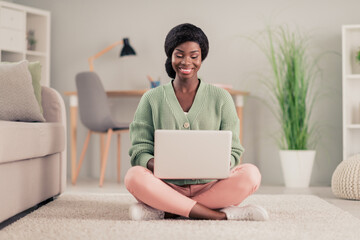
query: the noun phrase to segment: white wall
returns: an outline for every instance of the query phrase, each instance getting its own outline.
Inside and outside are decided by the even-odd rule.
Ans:
[[[155,78],[161,77],[162,84],[169,81],[164,68],[165,54],[163,48],[165,36],[171,28],[180,23],[189,22],[201,27],[208,36],[210,43],[210,52],[203,64],[199,74],[206,82],[232,84],[234,88],[249,91],[252,95],[246,99],[244,113],[244,144],[246,151],[243,161],[255,163],[261,170],[264,184],[283,184],[282,172],[276,144],[272,137],[279,127],[271,113],[258,98],[266,95],[258,81],[258,73],[267,73],[269,69],[263,54],[251,43],[241,36],[253,36],[264,28],[267,23],[279,24],[284,23],[295,24],[312,35],[313,39],[311,51],[316,54],[326,51],[341,52],[341,24],[358,24],[360,20],[359,14],[360,2],[356,0],[312,1],[265,0],[251,1],[226,0],[222,1],[190,0],[177,1],[161,0],[148,1],[114,0],[99,1],[95,0],[15,0],[14,2],[48,10],[52,12],[51,57],[51,85],[60,92],[75,90],[74,78],[77,72],[88,70],[87,58],[108,45],[125,37],[130,37],[131,42],[138,54],[136,57],[117,58],[120,46],[95,61],[95,69],[101,77],[106,89],[133,89],[149,87],[145,76],[149,74]],[[314,112],[314,119],[320,123],[322,136],[318,143],[316,160],[311,181],[311,185],[330,185],[331,175],[338,163],[342,160],[341,105],[341,56],[329,53],[320,63],[323,73],[321,85],[323,95]],[[88,155],[81,172],[81,177],[99,177],[98,141],[94,139],[91,144]],[[110,101],[118,118],[127,121],[131,121],[138,101],[135,97]],[[113,144],[108,162],[107,179],[115,178],[115,145]],[[123,137],[123,174],[129,166],[129,158],[127,154],[130,143],[127,135]],[[82,126],[78,136],[79,143],[78,154],[85,137],[85,131]],[[64,97],[67,104],[68,99]]]

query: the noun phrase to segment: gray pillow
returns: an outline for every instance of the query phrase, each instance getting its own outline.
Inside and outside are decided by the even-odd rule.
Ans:
[[[34,61],[36,62],[30,62],[29,61],[28,66],[32,79],[32,83],[34,90],[35,96],[38,102],[40,109],[41,113],[43,114],[42,104],[41,97],[41,65],[39,61]],[[0,64],[17,64],[20,62],[1,62]]]
[[[41,113],[40,108],[37,101],[34,93],[34,89],[32,85],[32,80],[31,75],[28,68],[28,61],[24,60],[16,64],[0,64],[0,120],[15,121],[23,121],[30,122],[37,121],[44,122],[45,120]]]

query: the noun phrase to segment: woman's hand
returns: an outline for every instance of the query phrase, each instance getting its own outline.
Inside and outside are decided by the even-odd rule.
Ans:
[[[152,172],[154,172],[154,158],[151,158],[147,163],[147,168]]]

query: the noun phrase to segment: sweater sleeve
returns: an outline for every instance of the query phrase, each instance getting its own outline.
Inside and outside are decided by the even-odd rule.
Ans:
[[[219,130],[230,130],[232,133],[232,140],[231,163],[231,169],[239,164],[240,164],[240,158],[243,152],[244,152],[244,148],[241,146],[239,137],[240,129],[240,123],[239,119],[237,115],[235,106],[231,96],[228,92],[225,92],[224,103],[222,107],[221,125],[221,129]]]
[[[148,99],[148,95],[146,93],[141,99],[135,114],[133,122],[130,125],[130,137],[132,145],[129,151],[132,166],[140,165],[146,168],[149,160],[154,157],[154,129],[152,117],[152,111],[151,106]]]

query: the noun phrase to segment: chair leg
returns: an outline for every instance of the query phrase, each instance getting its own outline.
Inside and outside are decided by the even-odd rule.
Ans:
[[[108,156],[108,154],[110,146],[111,138],[113,131],[112,129],[109,129],[107,133],[107,137],[105,149],[101,163],[101,170],[99,186],[102,187],[104,181],[104,177],[106,168],[106,164]]]
[[[121,173],[121,136],[119,132],[117,135],[117,146],[118,144],[117,149],[117,180],[119,184],[121,181],[120,175]]]
[[[107,136],[107,132],[105,133],[100,133],[100,173],[101,175],[101,170],[103,165],[104,157],[103,159],[104,154],[104,150],[105,148],[104,144],[105,140],[105,136]]]
[[[88,131],[87,137],[84,143],[84,144],[80,158],[79,163],[76,170],[75,176],[72,182],[73,185],[75,185],[77,180],[78,175],[80,170],[85,156],[88,146],[92,132],[90,131]]]
[[[105,138],[103,137],[107,134],[100,134],[100,160],[101,158],[100,165],[100,169],[101,167],[102,162],[104,151],[104,144]]]

